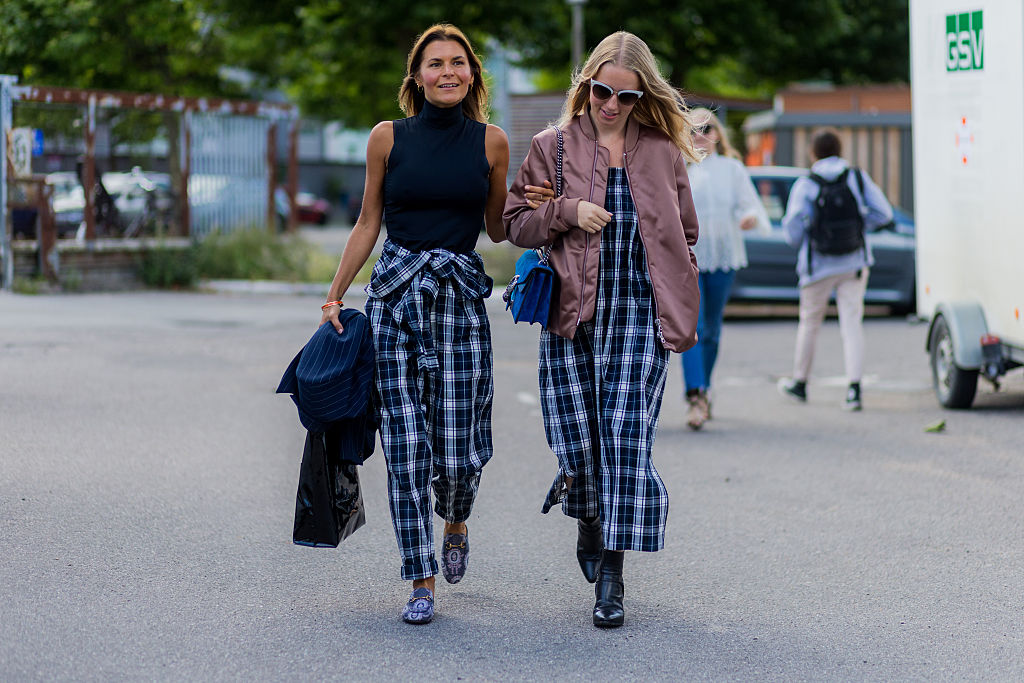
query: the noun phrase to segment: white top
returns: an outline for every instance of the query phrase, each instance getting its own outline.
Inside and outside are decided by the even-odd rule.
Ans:
[[[741,269],[747,265],[747,256],[740,221],[747,216],[754,215],[757,221],[753,230],[769,234],[771,227],[765,209],[743,164],[732,158],[712,153],[701,162],[688,166],[688,175],[699,224],[699,235],[694,251],[699,269],[704,272]]]

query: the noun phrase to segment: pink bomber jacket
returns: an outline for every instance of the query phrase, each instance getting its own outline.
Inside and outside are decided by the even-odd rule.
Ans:
[[[524,185],[541,185],[545,179],[554,182],[557,154],[557,135],[551,127],[534,136],[529,152],[512,185],[504,208],[503,221],[509,241],[526,249],[551,244],[550,263],[558,278],[557,302],[553,303],[548,328],[551,332],[572,339],[579,324],[594,318],[599,270],[600,234],[589,234],[577,226],[577,207],[581,198],[604,207],[610,152],[599,144],[590,116],[577,116],[564,131],[563,194],[531,210],[524,197]],[[682,152],[666,134],[628,119],[622,164],[626,171],[639,219],[639,230],[644,246],[654,295],[659,339],[665,348],[681,353],[695,344],[699,305],[698,270],[692,248],[698,238],[698,224]]]

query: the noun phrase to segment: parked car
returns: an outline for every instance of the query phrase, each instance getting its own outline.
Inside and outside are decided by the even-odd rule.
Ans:
[[[79,184],[61,189],[55,188],[52,202],[55,215],[58,237],[75,237],[84,220],[85,197],[83,189]]]
[[[296,201],[298,205],[300,222],[307,223],[314,223],[320,225],[326,224],[330,214],[330,204],[327,200],[307,192],[298,192],[296,195]]]
[[[109,172],[101,175],[104,186],[113,199],[123,221],[130,222],[147,210],[147,202],[150,202],[150,212],[162,216],[171,217],[176,203],[171,188],[170,174],[164,173],[146,172],[135,166],[130,172]]]
[[[146,220],[167,224],[174,210],[174,198],[170,188],[169,174],[144,172],[137,166],[129,172],[108,172],[102,174],[101,181],[114,202],[123,230],[132,227],[138,221]],[[52,200],[59,237],[74,237],[79,233],[84,234],[84,219],[85,199],[84,190],[74,172],[55,172],[47,175],[47,183],[53,186],[54,191]]]
[[[296,202],[298,209],[298,218],[300,223],[311,223],[319,225],[327,224],[331,209],[330,202],[309,192],[299,191],[296,195]],[[278,187],[275,194],[275,202],[282,225],[287,225],[288,209],[288,202],[286,190],[282,187]]]
[[[745,233],[749,265],[737,272],[731,296],[733,301],[799,302],[799,291],[795,268],[798,251],[786,243],[781,223],[793,183],[808,172],[807,168],[777,167],[748,167],[753,182],[764,204],[772,225],[770,234]],[[866,303],[890,305],[897,312],[911,312],[916,307],[914,219],[906,212],[894,207],[894,222],[866,235],[876,262],[870,273],[865,299]]]

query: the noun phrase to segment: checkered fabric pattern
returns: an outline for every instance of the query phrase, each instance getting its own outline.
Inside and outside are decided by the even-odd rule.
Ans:
[[[457,254],[440,249],[416,253],[387,241],[371,276],[366,307],[377,353],[376,364],[377,398],[381,408],[381,438],[388,469],[390,510],[402,559],[402,578],[411,581],[439,573],[434,553],[430,493],[434,494],[434,511],[451,524],[468,519],[478,488],[482,468],[492,455],[491,417],[493,390],[491,337],[484,301],[493,286],[477,253]]]
[[[545,331],[541,333],[539,374],[542,408],[548,441],[559,460],[559,471],[542,511],[561,501],[564,514],[574,518],[601,516],[605,547],[610,550],[657,551],[663,547],[668,508],[668,491],[654,467],[651,455],[668,369],[669,353],[659,341],[653,293],[648,274],[644,247],[638,229],[638,220],[624,169],[610,168],[605,208],[615,216],[601,233],[601,263],[595,319],[580,325],[572,341]],[[564,476],[575,477],[571,490],[565,491]]]

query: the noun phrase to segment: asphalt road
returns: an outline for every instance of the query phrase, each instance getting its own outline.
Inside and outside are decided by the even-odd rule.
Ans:
[[[931,395],[922,326],[887,318],[869,320],[864,413],[842,412],[841,355],[834,321],[824,330],[808,405],[789,404],[775,391],[775,380],[790,370],[795,321],[788,319],[733,319],[725,327],[710,424],[700,434],[687,431],[675,358],[654,456],[671,495],[667,548],[658,554],[628,554],[625,569],[627,625],[603,632],[589,623],[594,594],[575,566],[573,520],[538,511],[555,467],[542,433],[535,380],[536,327],[512,326],[496,303],[491,307],[496,359],[495,448],[470,525],[473,548],[469,574],[457,587],[438,581],[437,618],[430,626],[406,626],[398,618],[409,587],[398,578],[398,556],[387,509],[383,458],[378,451],[361,471],[369,522],[337,550],[293,546],[289,541],[303,432],[289,398],[272,393],[282,371],[319,321],[318,296],[141,293],[52,297],[0,295],[0,681],[52,680],[1019,680],[1024,679],[1024,600],[1021,589],[1024,500],[1024,383],[1018,370],[999,395],[984,387],[973,412],[942,412]],[[940,418],[947,422],[941,434],[923,431]]]

